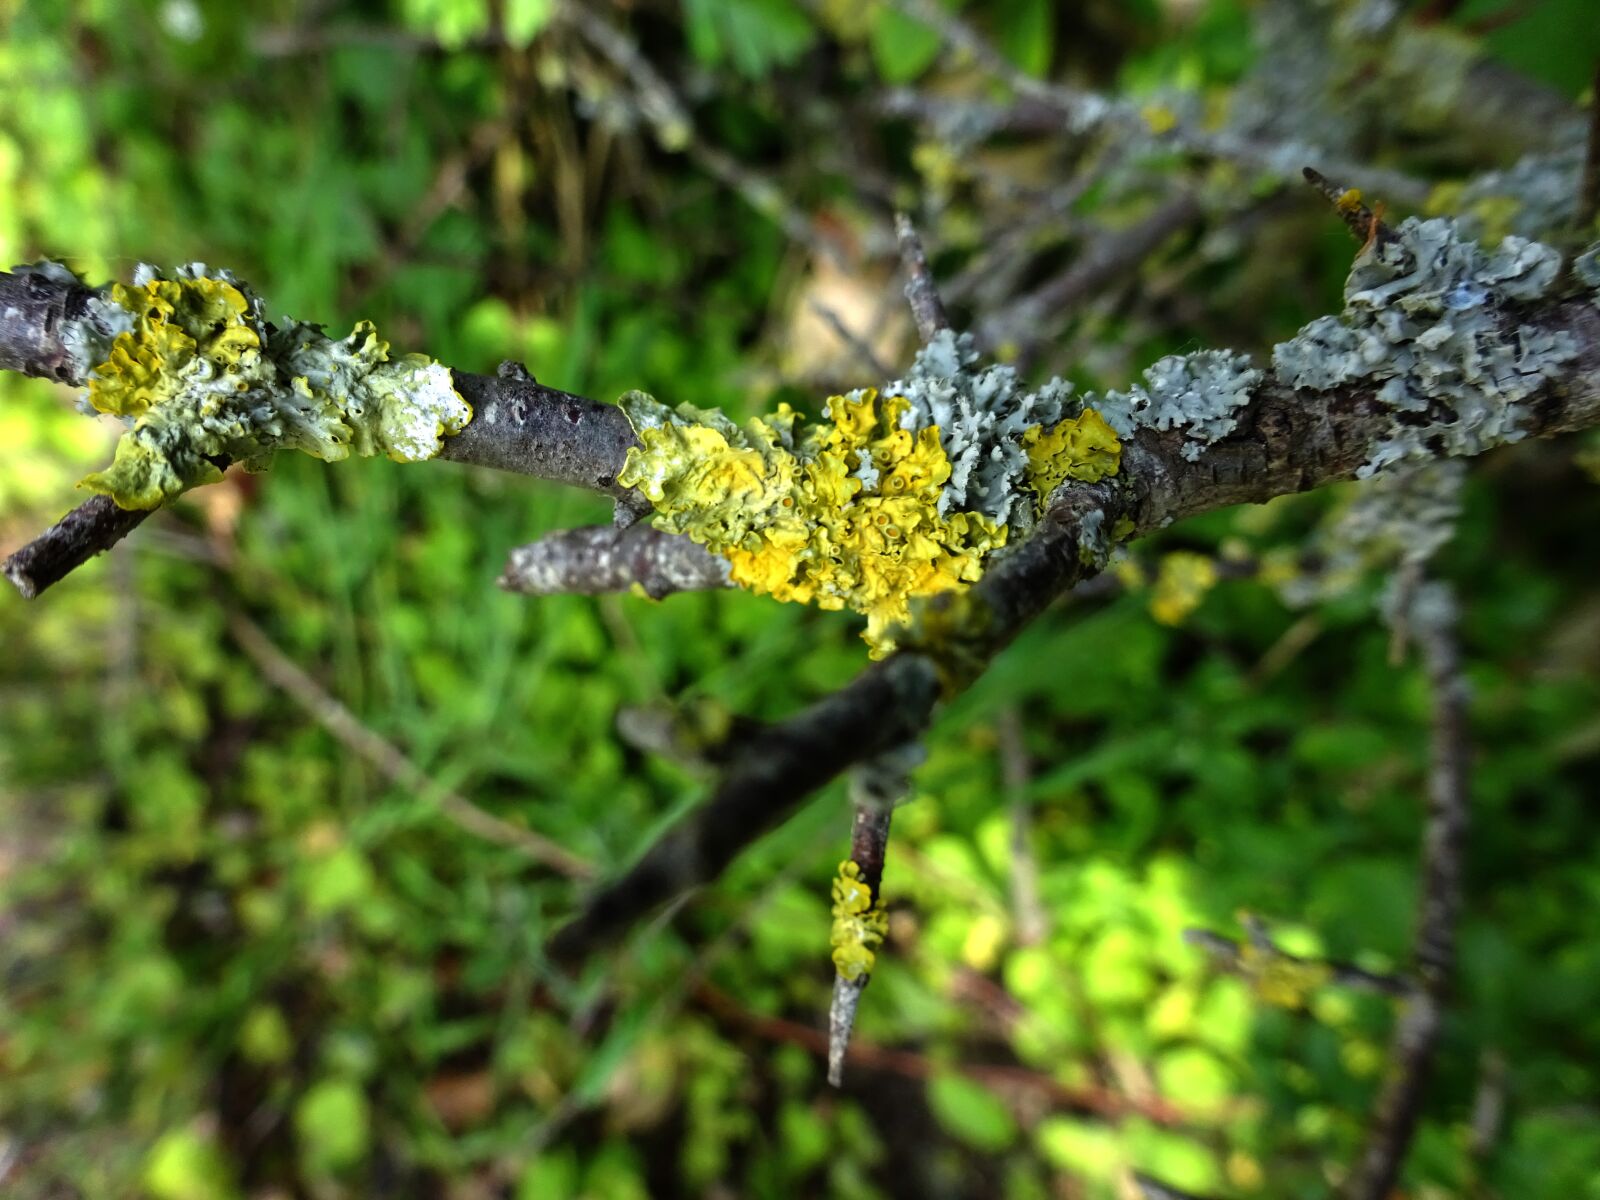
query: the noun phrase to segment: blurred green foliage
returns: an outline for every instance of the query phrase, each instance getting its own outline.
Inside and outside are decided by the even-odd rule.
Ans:
[[[1119,1196],[1130,1167],[1218,1196],[1324,1196],[1358,1145],[1395,1015],[1384,1000],[1327,989],[1300,1012],[1269,1008],[1183,943],[1188,926],[1235,931],[1240,908],[1268,915],[1288,948],[1402,970],[1409,951],[1428,699],[1417,670],[1392,665],[1371,605],[1379,580],[1310,613],[1290,612],[1260,583],[1223,583],[1181,629],[1152,622],[1143,590],[1062,609],[1037,625],[941,720],[888,858],[891,937],[861,1011],[860,1040],[894,1052],[856,1064],[842,1093],[827,1090],[814,1039],[829,998],[827,883],[846,839],[842,795],[830,790],[738,862],[717,886],[568,981],[541,954],[580,887],[448,821],[439,797],[450,789],[613,873],[704,792],[697,772],[637,753],[614,736],[622,706],[698,703],[773,719],[849,679],[863,659],[850,619],[734,595],[524,601],[492,587],[506,550],[545,531],[607,518],[593,497],[456,467],[282,460],[269,475],[208,488],[35,603],[0,601],[0,1180],[17,1197],[517,1196]],[[12,261],[61,254],[97,280],[142,260],[225,263],[286,312],[342,327],[361,317],[465,370],[523,358],[545,382],[604,398],[633,386],[742,414],[818,394],[784,383],[783,319],[805,267],[778,227],[689,160],[593,118],[607,97],[568,60],[550,0],[405,0],[327,4],[0,3],[0,246]],[[1528,446],[1483,463],[1445,570],[1463,592],[1478,755],[1461,979],[1406,1195],[1600,1196],[1600,651],[1600,595],[1589,549],[1600,495],[1558,447]],[[852,217],[850,184],[816,155],[827,96],[801,117],[781,79],[831,53],[807,6],[787,0],[639,4],[639,34],[693,86],[703,130],[749,162],[800,164],[783,179],[792,202]],[[1040,0],[1005,0],[980,18],[1012,61],[1039,74],[1119,36],[1126,78],[1168,73],[1202,87],[1230,84],[1247,64],[1246,4],[1126,5],[1072,41],[1073,17]],[[111,439],[50,385],[0,377],[0,535],[12,546],[54,516]],[[269,681],[229,635],[229,614],[246,614],[368,727],[421,765],[433,790],[395,788]],[[937,42],[886,8],[824,4],[852,87],[904,82],[935,67]],[[1211,515],[1167,534],[1167,548],[1294,546],[1339,496]],[[1496,52],[1572,90],[1574,0],[1495,32]],[[1330,234],[1267,307],[1250,310],[1258,345],[1327,303],[1349,249]],[[1012,806],[1030,812],[1044,936],[1019,937]],[[1018,709],[1033,775],[1017,795],[1003,786],[997,728]],[[1473,1098],[1504,1067],[1505,1126],[1487,1148],[1472,1143]],[[1170,332],[1124,348],[1146,361],[1188,335]]]

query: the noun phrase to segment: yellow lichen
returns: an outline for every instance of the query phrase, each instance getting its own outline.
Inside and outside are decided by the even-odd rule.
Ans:
[[[1311,994],[1333,980],[1333,968],[1327,963],[1296,958],[1247,942],[1239,950],[1239,970],[1254,991],[1264,1002],[1280,1007],[1297,1009],[1305,1006]]]
[[[869,974],[875,962],[875,948],[881,944],[887,932],[887,917],[881,907],[877,906],[871,890],[861,876],[861,866],[852,860],[844,860],[839,867],[839,872],[832,884],[832,924],[830,938],[832,957],[838,975],[848,981],[856,981]]]
[[[984,559],[1005,544],[1009,528],[978,512],[939,510],[951,469],[937,426],[901,428],[910,402],[870,390],[828,400],[828,420],[808,423],[788,406],[739,428],[721,414],[684,405],[672,411],[639,392],[621,400],[640,440],[618,477],[622,484],[638,488],[655,506],[661,528],[686,535],[729,559],[733,582],[755,592],[830,609],[850,608],[867,616],[865,638],[875,659],[894,649],[893,629],[907,620],[910,600],[965,588],[981,576]],[[1120,449],[1114,434],[1095,413],[1089,410],[1046,431],[1034,427],[1023,436],[1030,462],[1026,484],[1040,499],[1065,478],[1097,480],[1116,471]]]
[[[1095,409],[1089,407],[1076,417],[1060,421],[1048,431],[1036,425],[1023,432],[1022,443],[1027,451],[1029,466],[1029,482],[1041,505],[1053,490],[1068,478],[1083,482],[1095,482],[1116,474],[1120,466],[1121,444],[1116,434]]]
[[[1219,577],[1213,560],[1205,555],[1187,551],[1176,551],[1166,555],[1161,563],[1149,604],[1152,616],[1162,624],[1178,625],[1197,608]]]

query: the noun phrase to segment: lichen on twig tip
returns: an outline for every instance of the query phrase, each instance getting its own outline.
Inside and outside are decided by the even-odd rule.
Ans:
[[[94,410],[123,418],[128,424],[110,467],[87,476],[82,486],[111,497],[122,509],[154,509],[196,485],[216,480],[228,461],[263,470],[277,450],[295,449],[332,462],[354,455],[384,454],[399,461],[421,461],[437,454],[443,437],[459,432],[473,415],[446,367],[422,355],[390,356],[388,345],[365,320],[343,339],[328,338],[320,326],[287,320],[275,326],[264,320],[260,298],[232,274],[197,263],[178,268],[170,278],[147,266],[138,268],[130,285],[118,284],[91,299],[85,314],[69,323],[62,335]]]

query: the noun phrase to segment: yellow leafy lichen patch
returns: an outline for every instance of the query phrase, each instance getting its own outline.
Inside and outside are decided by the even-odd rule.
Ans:
[[[237,373],[244,356],[258,357],[261,347],[259,335],[244,321],[248,304],[240,290],[225,280],[204,277],[187,280],[151,279],[142,286],[114,285],[111,299],[133,318],[133,328],[116,335],[107,360],[96,367],[89,381],[89,400],[98,411],[126,417],[140,416],[157,401],[162,380],[198,356],[208,359],[219,373]],[[241,379],[239,391],[249,386]]]
[[[1036,425],[1023,432],[1022,443],[1028,455],[1030,485],[1042,504],[1054,489],[1069,478],[1083,482],[1095,482],[1116,474],[1120,466],[1121,444],[1116,434],[1095,409],[1089,408],[1074,418],[1063,420],[1048,430]]]
[[[982,513],[939,509],[952,469],[936,424],[914,430],[902,427],[910,401],[869,390],[828,400],[828,420],[809,423],[787,406],[739,427],[719,413],[684,406],[671,411],[641,393],[629,393],[621,402],[639,438],[618,478],[624,485],[637,487],[655,506],[661,528],[687,535],[730,560],[732,581],[752,591],[830,609],[851,608],[869,619],[865,636],[874,658],[894,649],[893,629],[906,621],[910,600],[963,588],[980,578],[985,557],[1005,545],[1009,528]],[[1120,447],[1114,434],[1092,410],[1045,431],[1029,429],[1027,486],[1041,497],[1064,478],[1099,479],[1116,470]]]
[[[839,872],[832,884],[832,924],[830,936],[831,956],[839,976],[850,982],[869,975],[875,962],[875,948],[881,944],[887,932],[887,917],[882,908],[876,905],[871,890],[861,876],[860,866],[851,859],[840,863]]]

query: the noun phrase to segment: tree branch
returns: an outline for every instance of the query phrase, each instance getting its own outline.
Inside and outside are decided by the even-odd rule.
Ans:
[[[912,311],[919,335],[924,342],[931,340],[939,331],[949,328],[949,321],[929,270],[921,240],[909,216],[904,213],[895,213],[895,226],[900,255],[907,278],[905,294]]]
[[[1456,635],[1457,615],[1453,595],[1443,583],[1426,583],[1415,591],[1407,624],[1420,647],[1433,695],[1430,774],[1422,853],[1418,920],[1414,952],[1421,987],[1406,1004],[1398,1020],[1391,1050],[1390,1074],[1378,1100],[1366,1147],[1343,1193],[1352,1200],[1385,1200],[1393,1191],[1418,1125],[1454,971],[1458,923],[1463,904],[1463,863],[1468,820],[1469,747],[1467,693]]]
[[[615,482],[628,451],[637,441],[622,410],[539,384],[526,370],[512,364],[495,377],[452,371],[455,387],[473,408],[473,418],[459,434],[445,439],[439,458],[515,472],[596,491],[614,498],[624,521],[650,509],[642,495]],[[65,325],[84,316],[95,293],[58,268],[26,267],[0,274],[0,368],[75,386],[87,382],[64,341]],[[123,510],[102,496],[84,503],[35,541],[8,558],[3,570],[25,597],[32,598],[96,554],[111,547],[150,514]]]

